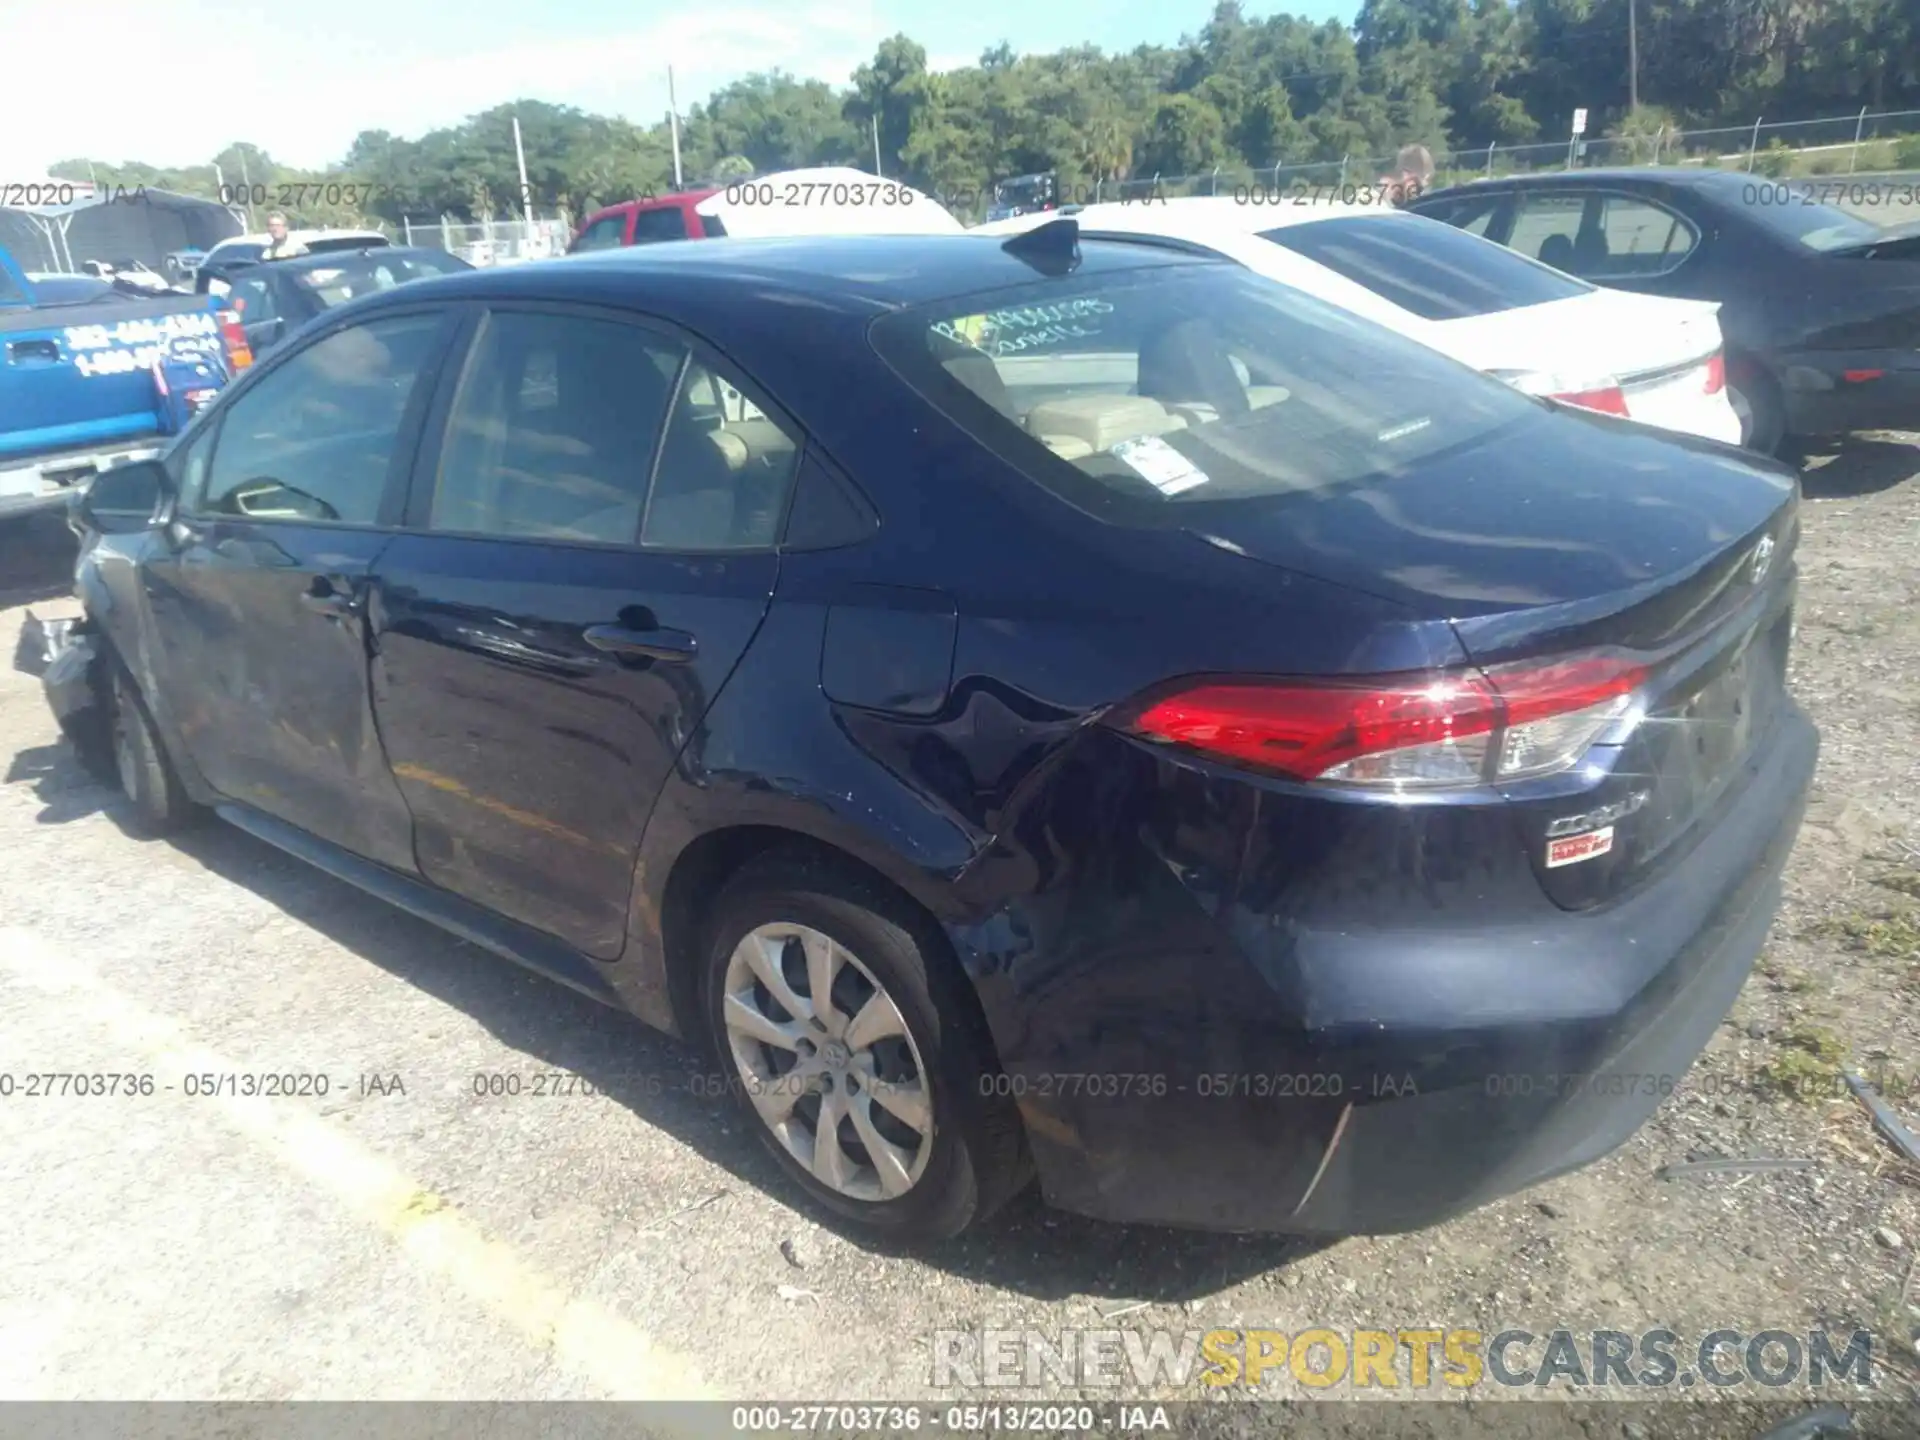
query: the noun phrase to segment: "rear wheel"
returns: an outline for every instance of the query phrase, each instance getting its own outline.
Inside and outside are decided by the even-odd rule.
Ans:
[[[1761,370],[1753,368],[1736,380],[1730,379],[1727,387],[1728,401],[1742,424],[1742,446],[1772,456],[1781,449],[1785,436],[1784,404],[1772,380]]]
[[[121,791],[131,803],[138,828],[155,836],[174,832],[189,823],[196,813],[166,752],[136,685],[124,667],[116,664],[113,671],[110,731],[114,769]]]
[[[897,896],[850,869],[811,855],[785,854],[754,863],[728,884],[715,904],[702,1003],[711,1039],[739,1105],[778,1162],[820,1206],[877,1230],[916,1239],[949,1238],[989,1215],[1022,1186],[1030,1173],[1017,1112],[990,1082],[998,1072],[977,1006],[934,927]]]

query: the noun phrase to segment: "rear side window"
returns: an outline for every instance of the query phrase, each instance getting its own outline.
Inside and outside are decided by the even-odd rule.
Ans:
[[[534,537],[631,545],[638,533],[653,458],[685,351],[652,331],[615,321],[573,316],[506,312],[489,314],[469,353],[445,432],[428,521],[430,529],[515,538]]]
[[[607,216],[593,222],[585,229],[575,242],[572,248],[575,253],[621,246],[624,242],[626,215],[622,213]]]
[[[1428,348],[1290,287],[1277,286],[1234,264],[1194,264],[1062,280],[896,313],[876,325],[875,342],[889,361],[932,402],[1033,479],[1097,515],[1120,523],[1187,524],[1192,511],[1274,497],[1310,495],[1377,477],[1405,476],[1424,456],[1479,439],[1534,412],[1534,401]]]
[[[1379,215],[1324,220],[1265,231],[1262,238],[1298,253],[1363,286],[1384,299],[1424,319],[1440,321],[1476,316],[1575,297],[1593,289],[1579,280],[1530,263],[1499,246],[1443,224],[1414,217]]]
[[[408,402],[438,346],[439,315],[413,315],[372,321],[335,332],[292,357],[218,412],[223,415],[204,495],[195,513],[256,519],[322,521],[367,525],[376,523]]]
[[[376,252],[371,256],[354,256],[337,264],[302,269],[292,276],[293,283],[315,300],[320,308],[332,308],[353,299],[418,279],[457,272],[467,267],[454,257],[429,251],[404,256]]]
[[[278,318],[278,309],[275,303],[271,286],[264,277],[241,272],[231,282],[226,298],[227,306],[235,311],[244,325],[264,324]]]
[[[678,205],[639,210],[634,213],[633,244],[641,244],[686,239],[688,234],[684,210]]]
[[[1699,240],[1690,222],[1663,206],[1641,197],[1609,194],[1602,197],[1597,232],[1585,237],[1576,248],[1575,273],[1599,281],[1621,278],[1645,278],[1669,273],[1689,256]]]
[[[1582,194],[1537,194],[1520,196],[1507,245],[1521,254],[1563,271],[1573,271],[1577,244],[1588,199]]]
[[[679,550],[730,550],[764,548],[775,544],[801,450],[795,434],[755,405],[713,365],[697,359],[688,366],[673,409],[647,507],[641,539],[646,545]]]

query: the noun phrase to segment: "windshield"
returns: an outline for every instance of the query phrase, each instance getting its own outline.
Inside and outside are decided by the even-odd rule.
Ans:
[[[874,340],[891,364],[947,414],[1038,482],[1098,515],[1124,523],[1166,524],[1169,512],[1263,497],[1312,494],[1372,477],[1404,473],[1431,453],[1474,441],[1535,411],[1538,403],[1411,340],[1234,265],[1199,264],[1051,282],[902,312],[879,322]]]
[[[1444,223],[1413,216],[1380,214],[1334,218],[1261,231],[1262,238],[1307,257],[1423,319],[1442,321],[1488,314],[1585,295],[1595,287]]]
[[[402,257],[391,254],[356,256],[293,274],[294,283],[323,308],[330,308],[354,299],[408,282],[472,268],[453,256],[431,251]]]

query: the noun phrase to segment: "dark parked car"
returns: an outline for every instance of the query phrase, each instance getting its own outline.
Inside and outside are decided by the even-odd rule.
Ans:
[[[1770,453],[1788,436],[1816,437],[1874,428],[1911,428],[1920,423],[1920,225],[1882,228],[1827,203],[1821,197],[1844,190],[1835,181],[1781,181],[1726,171],[1652,167],[1518,176],[1441,190],[1409,207],[1491,239],[1596,284],[1662,296],[1718,301],[1726,348],[1729,396],[1745,422],[1749,446]]]
[[[1051,1202],[1113,1219],[1334,1234],[1414,1228],[1598,1157],[1632,1134],[1722,1021],[1766,934],[1816,758],[1817,734],[1783,685],[1796,591],[1797,479],[1747,452],[1553,406],[1236,266],[1151,242],[1086,241],[1064,220],[1022,237],[872,237],[641,247],[418,283],[330,313],[239,381],[161,461],[107,473],[81,508],[83,623],[47,675],[55,709],[112,762],[137,817],[158,831],[207,808],[257,837],[655,1025],[709,1042],[755,1128],[801,1188],[845,1217],[905,1234],[950,1235],[992,1211],[1036,1170]]]
[[[196,289],[207,294],[217,285],[225,287],[225,304],[236,314],[252,353],[257,357],[327,310],[354,299],[416,280],[471,270],[471,264],[446,252],[434,248],[385,246],[353,251],[334,251],[266,262],[249,259],[203,265],[196,278]]]

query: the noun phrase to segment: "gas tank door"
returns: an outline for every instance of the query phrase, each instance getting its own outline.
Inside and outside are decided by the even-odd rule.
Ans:
[[[907,715],[937,714],[950,689],[957,630],[957,610],[951,598],[939,591],[872,584],[851,585],[844,601],[828,607],[822,653],[821,682],[825,694],[835,703]]]

